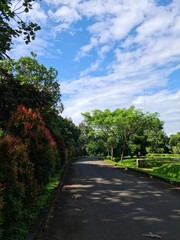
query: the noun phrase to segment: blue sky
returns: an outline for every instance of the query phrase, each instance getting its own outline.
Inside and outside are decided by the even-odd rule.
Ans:
[[[179,0],[105,0],[43,0],[36,2],[32,11],[22,16],[23,20],[29,20],[37,22],[41,26],[42,30],[38,32],[36,39],[30,45],[25,45],[22,39],[15,39],[13,48],[10,53],[11,57],[16,58],[30,55],[31,50],[37,54],[37,59],[47,67],[51,66],[58,70],[59,74],[58,78],[61,86],[62,99],[65,109],[63,113],[63,117],[71,117],[73,121],[77,124],[82,120],[81,113],[95,109],[103,109],[127,108],[134,104],[136,108],[152,112],[160,112],[160,117],[165,123],[164,127],[167,135],[180,132],[180,7]]]

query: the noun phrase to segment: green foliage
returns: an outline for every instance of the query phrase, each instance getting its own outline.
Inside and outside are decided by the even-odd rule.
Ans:
[[[170,143],[171,149],[174,154],[180,154],[180,132],[176,133],[178,134],[174,134],[170,136]]]
[[[106,156],[105,159],[106,160],[110,162],[114,162],[113,163],[115,162],[117,163],[121,160],[118,158],[112,158],[112,156]]]
[[[169,159],[161,159],[163,158],[159,159],[158,158],[154,159],[144,160],[144,167],[146,168],[150,168],[159,167],[166,163],[169,163]]]
[[[111,154],[111,158],[113,158],[113,151],[115,146],[117,142],[117,140],[113,127],[113,120],[112,113],[107,108],[104,112],[96,109],[94,111],[93,109],[92,114],[91,114],[87,112],[82,114],[85,120],[84,123],[86,126],[86,132],[87,137],[86,144],[86,151],[90,154],[94,154],[96,155],[103,154],[107,153],[108,155]]]
[[[147,148],[147,152],[150,153],[162,153],[169,152],[169,139],[163,130],[154,128],[156,129],[154,129],[147,131],[146,131],[148,147]]]
[[[33,57],[21,57],[18,61],[12,60],[1,61],[2,68],[8,72],[11,76],[13,74],[15,79],[18,79],[19,85],[23,86],[25,85],[28,87],[22,87],[26,94],[25,96],[21,95],[23,100],[27,94],[28,100],[26,103],[24,101],[20,101],[28,106],[29,105],[28,101],[32,102],[29,96],[31,91],[32,99],[38,101],[37,105],[35,101],[33,101],[34,106],[29,106],[34,108],[38,106],[38,108],[44,109],[46,112],[53,107],[57,107],[60,112],[63,108],[60,99],[61,96],[60,91],[60,86],[56,78],[57,78],[58,71],[51,67],[48,69],[42,64],[41,64]],[[40,103],[38,99],[40,95]],[[33,94],[32,88],[34,90],[34,94]],[[37,93],[38,96],[36,97]]]
[[[32,8],[33,3],[34,4],[35,0],[21,0],[16,3],[14,7],[12,7],[14,1],[10,0],[1,0],[0,3],[0,37],[1,41],[0,48],[0,59],[6,58],[7,56],[6,52],[10,50],[13,43],[12,44],[13,37],[16,38],[22,36],[23,36],[25,43],[27,44],[33,40],[35,39],[35,32],[39,30],[40,30],[40,26],[38,26],[38,24],[31,22],[26,22],[21,19],[20,16],[22,13],[26,13],[30,11]]]
[[[48,202],[52,196],[52,193],[54,189],[58,186],[61,175],[63,171],[63,167],[61,171],[62,172],[57,172],[51,176],[49,183],[44,186],[43,189],[38,196],[35,203],[31,205],[29,209],[28,210],[28,217],[26,223],[27,225],[31,226],[36,222],[39,215],[41,211],[48,203]],[[30,229],[31,228],[27,229],[30,230]],[[28,234],[24,235],[27,236],[27,235]]]
[[[23,84],[18,80],[16,79],[4,69],[0,68],[0,113],[1,111],[0,120],[0,128],[1,126],[3,130],[7,128],[7,123],[9,120],[12,113],[16,111],[18,105],[22,103],[23,104],[27,107],[34,109],[38,108],[41,113],[42,113],[44,118],[47,118],[47,116],[51,115],[52,110],[51,110],[53,105],[55,104],[53,96],[46,90],[41,89],[41,90],[34,86],[33,84],[29,83]]]
[[[95,156],[102,155],[102,154],[104,150],[104,143],[101,139],[95,138],[97,139],[93,138],[95,139],[89,139],[88,143],[86,147],[86,151],[87,151],[89,155],[93,155]]]
[[[63,118],[57,114],[59,113],[54,109],[53,109],[47,114],[43,114],[43,118],[45,121],[46,126],[50,131],[53,137],[56,142],[58,149],[60,153],[62,165],[67,160],[72,157],[80,156],[81,154],[81,147],[82,145],[80,141],[80,129],[73,123],[71,119]]]
[[[3,132],[2,128],[0,128],[0,139],[3,138],[4,134],[4,130]]]
[[[121,166],[129,167],[134,168],[136,167],[136,160],[134,159],[131,159],[127,160],[123,160],[123,163],[122,161],[118,162],[118,165]]]
[[[162,153],[167,145],[168,139],[165,134],[162,130],[163,126],[163,122],[159,120],[157,112],[153,114],[149,113],[144,114],[141,110],[136,110],[134,106],[132,106],[128,109],[117,109],[111,112],[108,108],[104,111],[97,110],[93,110],[92,113],[87,112],[82,114],[84,118],[84,122],[88,131],[86,145],[86,149],[93,151],[93,144],[95,152],[98,152],[96,143],[101,139],[102,144],[100,145],[99,152],[103,153],[110,154],[112,158],[119,155],[120,158],[123,159],[124,154],[129,154],[132,156],[140,152],[144,155],[146,152],[146,148],[148,145],[159,151],[162,149]],[[164,137],[164,139],[161,138]]]
[[[179,163],[180,163],[180,157],[178,160],[178,158],[173,156],[169,154],[161,154],[163,155],[158,154],[154,154],[150,156],[147,156],[144,161],[144,167],[147,168],[151,168],[160,167],[164,164]]]
[[[70,158],[79,156],[81,153],[80,148],[81,150],[81,148],[79,140],[80,134],[80,129],[73,123],[71,119],[65,118],[63,119],[62,117],[61,121],[61,125],[60,130],[64,138],[65,146],[65,160],[69,159]]]

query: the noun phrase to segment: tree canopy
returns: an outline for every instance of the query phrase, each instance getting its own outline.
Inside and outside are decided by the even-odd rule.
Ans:
[[[15,1],[9,0],[1,0],[0,3],[0,40],[1,38],[0,47],[0,60],[6,58],[7,56],[6,52],[10,50],[12,47],[13,42],[13,38],[17,38],[21,36],[22,35],[25,42],[27,44],[33,40],[35,39],[35,32],[39,30],[40,30],[40,26],[36,23],[30,22],[26,22],[21,19],[21,14],[25,12],[26,13],[27,13],[33,8],[33,4],[37,1],[35,0],[20,0],[15,3]]]
[[[5,60],[0,62],[2,66],[1,71],[5,74],[1,74],[1,79],[2,83],[1,84],[13,90],[3,93],[11,94],[9,93],[14,91],[15,96],[12,98],[17,99],[19,93],[21,96],[24,91],[28,94],[24,94],[24,98],[21,98],[22,104],[23,103],[27,106],[34,108],[38,107],[42,109],[42,108],[49,109],[52,107],[56,107],[58,111],[62,111],[63,107],[61,101],[60,85],[57,79],[58,71],[51,67],[48,69],[42,64],[38,62],[34,55],[31,57],[21,57],[18,61],[12,60]],[[11,77],[7,77],[7,73],[9,76],[13,76],[13,80],[9,81]],[[11,84],[15,85],[17,89],[11,87]],[[9,86],[6,85],[10,84]]]
[[[95,150],[95,152],[101,152],[103,155],[104,153],[111,154],[112,158],[115,150],[122,160],[125,152],[131,155],[141,152],[141,154],[145,154],[147,149],[148,144],[154,145],[152,149],[156,151],[160,144],[160,140],[162,146],[162,136],[166,136],[162,129],[163,129],[163,123],[158,117],[158,113],[144,113],[140,110],[135,109],[132,105],[129,109],[121,108],[123,109],[117,109],[111,112],[109,109],[103,111],[95,109],[91,113],[87,112],[82,114],[84,118],[84,122],[88,129],[88,140],[86,145],[88,149]],[[152,140],[152,136],[157,140],[157,141]],[[99,147],[97,151],[97,146]]]
[[[172,149],[172,152],[176,154],[179,154],[180,152],[180,132],[179,132],[175,134],[172,134],[170,137],[170,145]]]

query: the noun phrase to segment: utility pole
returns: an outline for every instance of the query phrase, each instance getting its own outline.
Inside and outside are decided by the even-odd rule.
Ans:
[[[144,88],[144,113],[146,113],[146,92]]]

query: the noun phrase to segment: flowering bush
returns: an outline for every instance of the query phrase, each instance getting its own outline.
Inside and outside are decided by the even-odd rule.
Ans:
[[[29,206],[33,204],[37,196],[39,191],[39,187],[34,178],[34,172],[33,165],[30,161],[28,157],[27,150],[27,146],[19,139],[15,137],[10,135],[6,135],[3,139],[0,140],[0,193],[0,213],[1,223],[3,226],[3,239],[9,239],[9,237],[15,235],[19,231],[21,231],[21,223],[24,221],[25,213]]]
[[[34,163],[34,173],[36,178],[40,184],[44,184],[48,182],[51,175],[55,170],[59,160],[58,157],[58,153],[56,144],[49,131],[45,126],[45,124],[38,112],[34,112],[31,108],[27,108],[22,104],[18,106],[16,113],[15,111],[10,120],[9,127],[9,131],[14,135],[19,137],[28,145],[29,155],[30,160]]]

